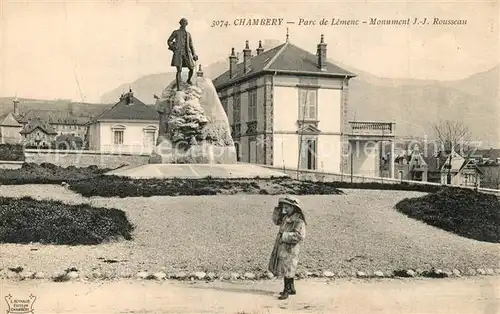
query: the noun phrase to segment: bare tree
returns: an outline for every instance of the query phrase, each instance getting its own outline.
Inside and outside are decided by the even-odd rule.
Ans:
[[[432,127],[435,133],[436,139],[438,143],[439,147],[437,147],[438,150],[448,152],[453,150],[461,155],[467,155],[471,150],[476,149],[469,130],[467,126],[461,122],[457,121],[447,120],[440,120],[439,122],[435,123]]]

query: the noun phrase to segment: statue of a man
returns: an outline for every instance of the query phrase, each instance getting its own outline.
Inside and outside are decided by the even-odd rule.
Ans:
[[[177,71],[176,78],[177,86],[177,90],[180,90],[181,72],[183,67],[187,67],[189,71],[187,83],[192,85],[191,79],[193,75],[195,64],[193,63],[199,59],[195,52],[191,35],[186,29],[188,22],[186,18],[182,18],[179,23],[180,24],[180,28],[174,31],[168,39],[167,42],[169,49],[173,51],[173,57],[170,65],[176,67]]]

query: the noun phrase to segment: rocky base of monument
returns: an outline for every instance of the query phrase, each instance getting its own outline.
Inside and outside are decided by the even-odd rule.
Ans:
[[[162,93],[161,98],[157,100],[157,110],[160,114],[160,132],[157,145],[152,153],[149,163],[154,164],[175,163],[184,164],[188,163],[207,164],[232,164],[237,162],[235,145],[232,139],[228,119],[211,80],[203,77],[198,77],[194,86],[183,82],[180,90],[177,90],[175,81],[169,84]]]

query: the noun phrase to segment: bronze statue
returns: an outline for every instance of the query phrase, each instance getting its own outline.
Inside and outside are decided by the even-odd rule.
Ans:
[[[188,84],[192,84],[191,79],[193,75],[195,64],[194,62],[198,60],[198,56],[196,55],[194,50],[192,38],[190,34],[186,29],[188,22],[186,18],[182,18],[179,23],[181,27],[173,32],[167,41],[169,49],[173,51],[173,55],[171,63],[171,67],[172,66],[176,67],[177,71],[176,76],[177,90],[180,90],[181,72],[183,67],[187,67],[189,71],[187,82]]]

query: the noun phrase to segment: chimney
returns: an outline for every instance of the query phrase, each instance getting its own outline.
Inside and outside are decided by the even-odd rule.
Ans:
[[[327,44],[325,43],[324,42],[324,36],[322,33],[320,42],[317,46],[318,68],[322,71],[326,71],[327,48]]]
[[[255,51],[257,51],[257,55],[260,55],[264,50],[263,46],[262,48],[262,43],[260,39],[259,41],[259,46],[257,50]]]
[[[232,78],[235,76],[236,68],[238,60],[238,58],[235,53],[235,48],[232,48],[231,54],[229,57],[230,64],[229,66],[230,74],[230,78]]]
[[[202,69],[202,65],[200,63],[199,68],[197,72],[197,77],[203,77],[204,74]]]
[[[16,97],[13,101],[13,114],[15,115],[19,115],[19,102],[20,102],[18,98]]]
[[[244,65],[244,73],[248,73],[247,72],[250,68],[251,50],[249,47],[249,42],[247,39],[245,48],[243,51],[244,57],[243,55],[244,61],[243,60]]]
[[[74,105],[73,103],[69,103],[69,113],[70,115],[74,115]]]
[[[127,104],[129,105],[133,105],[133,93],[130,87],[128,94],[127,92],[126,96]]]

